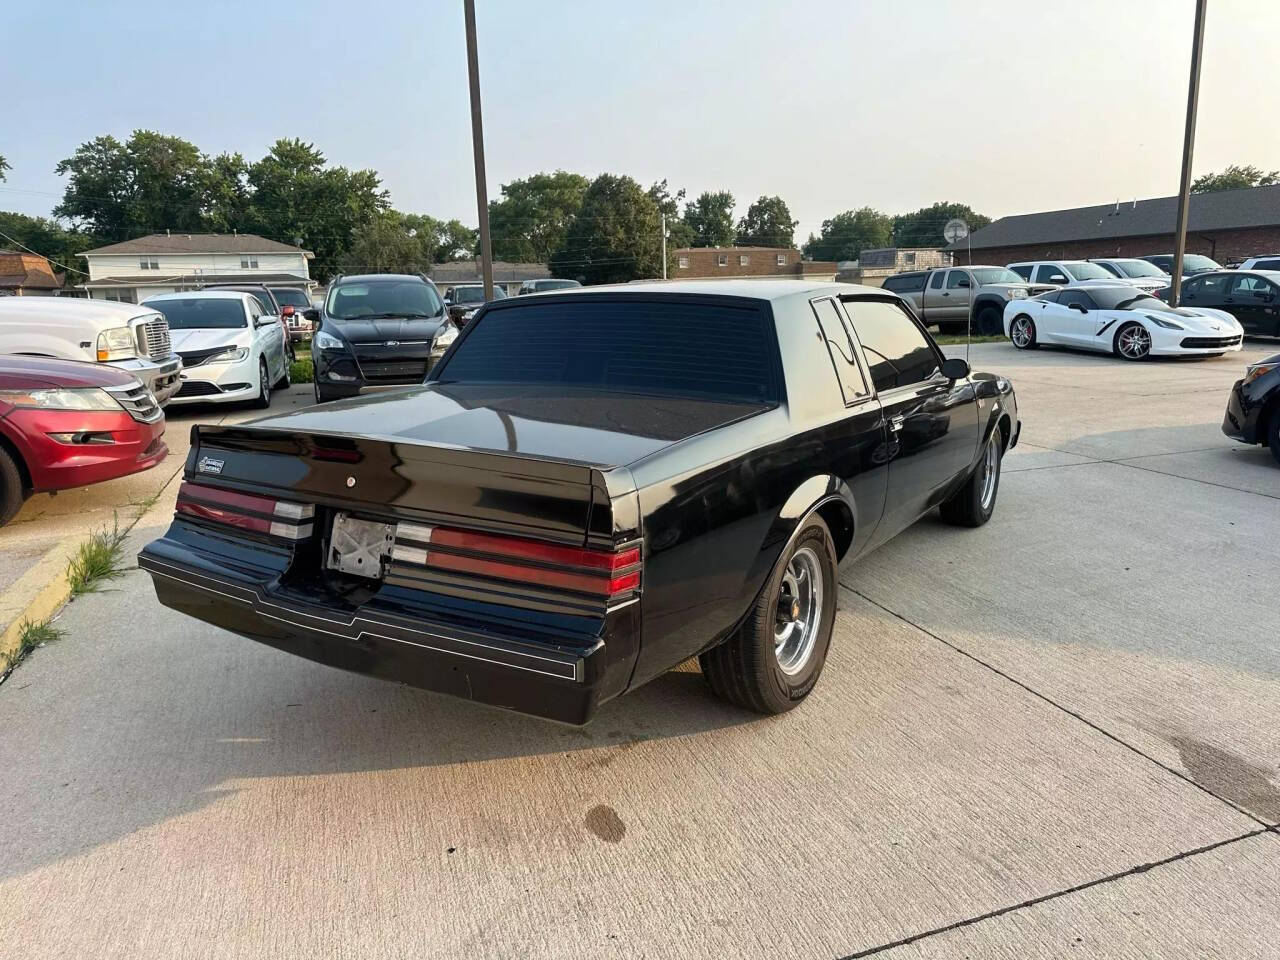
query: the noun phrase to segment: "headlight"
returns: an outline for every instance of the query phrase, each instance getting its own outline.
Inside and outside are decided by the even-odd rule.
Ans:
[[[1022,289],[1011,289],[1008,291],[1010,299],[1015,299],[1026,298],[1028,295],[1027,291]]]
[[[239,362],[245,360],[248,356],[249,352],[247,348],[240,348],[232,347],[207,358],[203,363],[220,363]]]
[[[98,362],[105,362],[118,360],[131,359],[137,357],[137,348],[132,331],[127,326],[105,330],[99,333],[96,343],[96,354]]]
[[[36,390],[0,390],[0,401],[24,408],[54,409],[84,411],[119,411],[124,408],[107,392],[99,388],[73,389],[53,388]]]
[[[1147,314],[1146,318],[1166,329],[1177,330],[1184,330],[1185,328],[1180,324],[1174,321],[1155,315]]]
[[[1243,383],[1248,384],[1271,372],[1280,368],[1280,363],[1262,363],[1247,367]]]
[[[314,340],[316,347],[322,350],[345,350],[345,345],[340,339],[322,330],[316,334]]]
[[[436,335],[432,343],[430,352],[432,356],[442,356],[447,349],[456,339],[458,335],[457,329],[451,325],[448,325]]]

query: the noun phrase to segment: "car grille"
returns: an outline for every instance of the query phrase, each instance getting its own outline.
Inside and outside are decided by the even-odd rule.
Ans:
[[[188,368],[200,365],[206,361],[211,357],[227,351],[228,347],[224,346],[209,349],[194,351],[179,351],[178,354],[182,359],[184,368]]]
[[[427,371],[427,360],[386,361],[374,361],[362,360],[359,365],[364,379],[368,382],[403,383],[414,383],[421,382]]]
[[[122,386],[105,388],[137,422],[154,423],[162,414],[161,409],[152,393],[141,382]]]
[[[136,335],[138,348],[143,355],[152,359],[166,359],[172,354],[168,324],[164,319],[157,319],[138,324],[136,328]]]
[[[1226,349],[1241,344],[1242,336],[1232,336],[1230,337],[1188,337],[1181,340],[1181,347],[1186,348],[1210,349],[1215,348]]]
[[[178,398],[186,398],[216,395],[222,392],[215,384],[205,381],[183,381],[177,394]]]

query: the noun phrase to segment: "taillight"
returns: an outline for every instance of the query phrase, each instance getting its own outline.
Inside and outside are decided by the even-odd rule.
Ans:
[[[394,560],[439,570],[531,584],[601,597],[611,603],[638,594],[641,584],[642,555],[639,544],[629,544],[611,550],[554,545],[521,538],[400,522],[397,526],[392,556]]]
[[[314,505],[285,501],[263,496],[246,494],[200,484],[184,482],[180,486],[176,507],[177,513],[237,528],[298,541],[310,537],[313,531]]]

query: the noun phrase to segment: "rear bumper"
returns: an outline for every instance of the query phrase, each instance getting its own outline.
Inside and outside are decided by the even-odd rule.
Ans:
[[[315,595],[281,588],[279,574],[290,558],[260,550],[249,555],[268,566],[250,566],[191,548],[172,535],[181,525],[175,524],[169,535],[148,545],[139,555],[139,566],[151,574],[158,599],[166,606],[270,646],[327,665],[569,724],[586,724],[599,702],[606,651],[602,641],[587,649],[487,634],[443,621],[367,604],[353,611],[315,602]]]

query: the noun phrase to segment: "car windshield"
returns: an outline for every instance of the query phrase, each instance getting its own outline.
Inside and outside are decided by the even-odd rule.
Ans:
[[[1166,279],[1167,275],[1158,267],[1144,260],[1130,259],[1111,261],[1123,276],[1129,278],[1139,278],[1146,277],[1162,279]]]
[[[1160,300],[1138,291],[1134,287],[1126,285],[1118,287],[1092,287],[1088,289],[1089,294],[1101,309],[1159,309],[1165,306]]]
[[[1067,271],[1076,281],[1100,279],[1114,279],[1112,275],[1098,264],[1086,262],[1074,262],[1062,264]]]
[[[209,297],[199,298],[186,298],[149,301],[146,305],[161,312],[165,317],[171,330],[196,329],[231,329],[248,327],[248,319],[240,297]]]
[[[339,320],[400,317],[434,317],[441,313],[443,306],[434,288],[427,283],[413,280],[373,280],[365,282],[340,283],[333,286],[328,295],[325,311],[329,317]]]
[[[305,292],[296,288],[270,288],[278,303],[282,305],[290,305],[296,308],[306,309],[311,307],[310,299]]]
[[[1021,284],[1025,282],[1020,276],[1010,269],[994,267],[978,267],[971,270],[979,285],[998,284]]]

